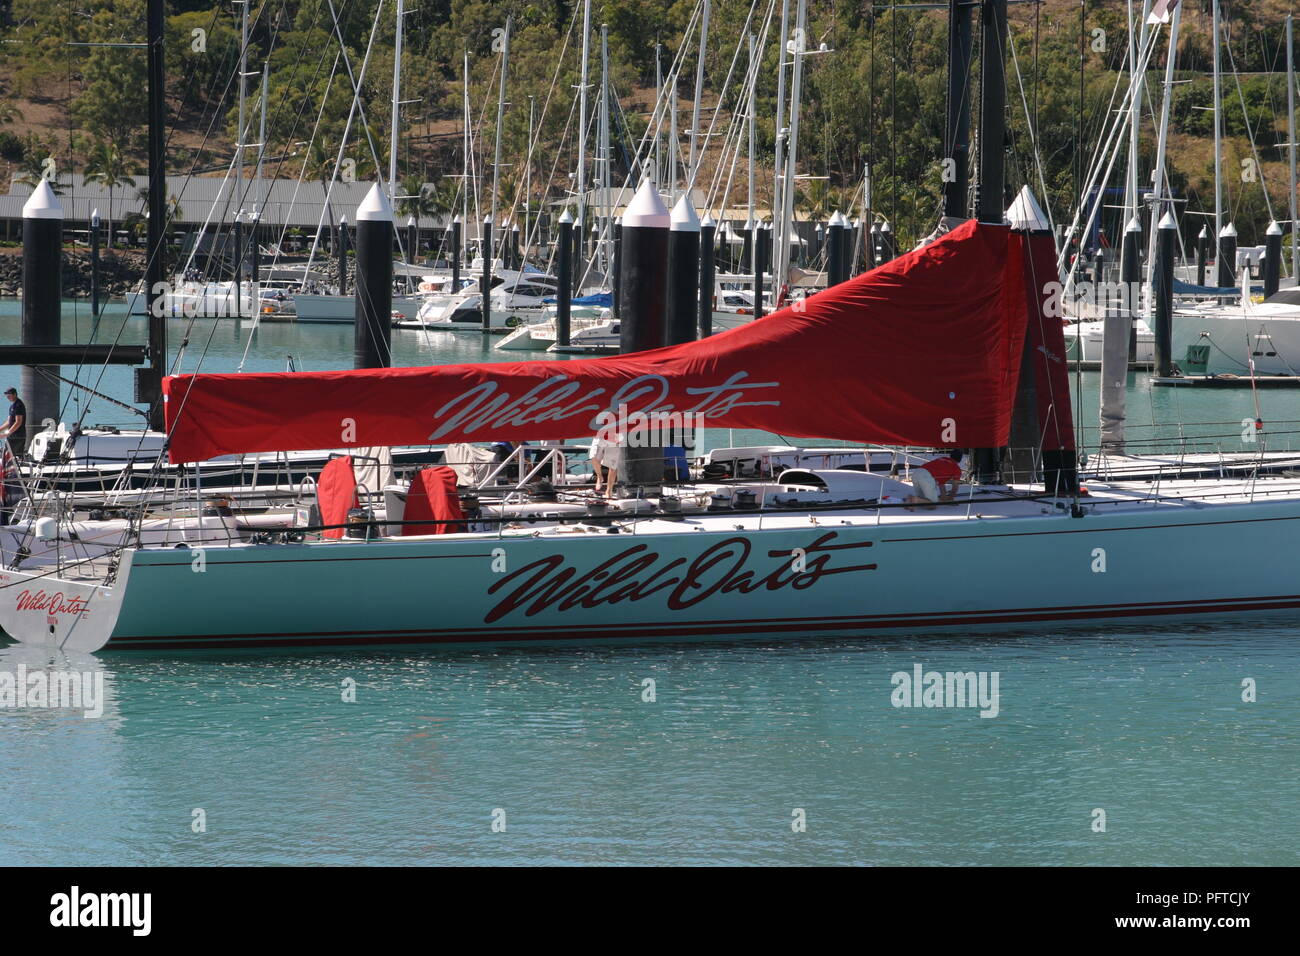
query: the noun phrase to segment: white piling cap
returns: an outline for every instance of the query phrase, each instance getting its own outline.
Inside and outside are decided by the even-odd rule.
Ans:
[[[1131,217],[1126,226],[1125,231],[1126,233],[1137,232],[1141,232],[1142,230],[1140,222],[1136,216]]]
[[[1006,212],[1006,218],[1010,223],[1012,229],[1019,231],[1049,231],[1051,227],[1046,216],[1027,184],[1020,191]]]
[[[376,182],[358,207],[356,214],[357,221],[374,222],[393,221],[393,212],[385,193]]]
[[[832,215],[827,225],[832,228],[843,228],[846,224],[845,218],[843,216],[837,209]]]
[[[707,212],[706,215],[700,224],[702,228],[716,228],[716,222]]]
[[[670,225],[670,215],[659,195],[653,178],[647,177],[641,183],[631,202],[624,211],[623,226],[631,228],[651,228],[668,229]]]
[[[1282,235],[1282,230],[1279,224],[1275,221],[1271,221],[1266,231],[1266,235],[1273,236],[1278,236]]]
[[[678,232],[698,232],[700,228],[700,222],[696,213],[688,198],[687,194],[683,193],[672,209],[670,217],[670,230]]]
[[[881,226],[881,232],[883,233],[892,232],[892,227],[888,220],[885,220]]]
[[[454,216],[453,221],[454,224],[461,224],[463,221],[461,216],[459,213]]]
[[[1170,211],[1166,211],[1158,223],[1158,229],[1164,230],[1168,229],[1173,230],[1177,230],[1177,222]]]
[[[1203,226],[1198,235],[1198,238],[1208,238],[1208,226],[1203,225]]]
[[[564,224],[572,224],[574,220],[570,210],[566,208],[559,219],[559,223]]]
[[[64,219],[62,207],[47,180],[42,177],[23,207],[23,219]]]
[[[346,216],[340,216],[339,223],[340,226],[346,226],[348,221]]]
[[[1220,230],[1220,237],[1237,237],[1237,232],[1235,227],[1232,223],[1228,223]]]
[[[99,211],[97,207],[92,211],[91,220],[92,224],[97,226],[101,220],[101,216]]]
[[[408,217],[407,226],[409,227],[416,226],[416,221],[413,215]]]

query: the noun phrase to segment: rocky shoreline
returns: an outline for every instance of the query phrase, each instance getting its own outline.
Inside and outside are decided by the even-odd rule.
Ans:
[[[101,250],[100,265],[101,295],[105,297],[120,297],[137,288],[145,269],[145,256],[143,251],[114,249],[111,253]],[[71,249],[65,247],[63,253],[61,294],[63,298],[88,298],[91,290],[91,274],[90,251],[81,248]],[[22,250],[0,250],[0,297],[21,296],[22,280]]]

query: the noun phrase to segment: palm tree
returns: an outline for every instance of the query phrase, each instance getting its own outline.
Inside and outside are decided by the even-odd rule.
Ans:
[[[88,157],[85,168],[85,181],[89,183],[100,183],[107,187],[109,193],[108,216],[107,249],[113,249],[113,234],[112,205],[114,189],[120,186],[136,186],[131,174],[137,172],[135,165],[124,159],[116,145],[103,140],[97,140]]]
[[[414,216],[418,227],[421,219],[434,217],[439,211],[433,187],[422,183],[417,178],[411,178],[401,183],[401,193],[396,203],[398,213],[403,216]]]

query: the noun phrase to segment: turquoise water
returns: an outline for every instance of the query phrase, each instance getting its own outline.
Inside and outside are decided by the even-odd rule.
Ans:
[[[1300,800],[1297,796],[1300,702],[1295,628],[1264,627],[1213,630],[1103,631],[956,640],[951,637],[599,648],[219,658],[56,660],[25,647],[0,648],[0,670],[28,667],[104,668],[110,703],[99,720],[61,711],[0,711],[0,864],[613,864],[1295,864],[1300,862]],[[1000,712],[990,719],[971,709],[895,709],[890,702],[892,672],[923,668],[999,671]],[[1242,679],[1258,681],[1258,703],[1241,702]],[[356,703],[342,702],[343,681],[356,681]],[[194,809],[206,812],[206,833],[191,829]],[[1095,809],[1106,810],[1106,832],[1092,832]],[[806,812],[806,832],[791,830],[796,808]],[[642,700],[646,678],[655,680],[655,703]],[[505,811],[505,832],[491,829],[495,810]]]
[[[1110,628],[961,639],[950,636],[832,640],[339,653],[303,655],[71,657],[17,645],[0,646],[0,674],[57,669],[102,674],[108,698],[101,717],[86,720],[77,709],[0,708],[0,864],[860,863],[865,864],[1297,864],[1300,853],[1300,627],[1267,623],[1249,626]],[[998,715],[987,719],[971,708],[905,709],[891,706],[892,674],[922,670],[998,673]],[[1130,413],[1168,439],[1186,422],[1220,422],[1255,416],[1249,392],[1171,392],[1133,385]],[[347,367],[351,354],[351,328],[266,325],[256,335],[246,369],[282,369],[289,354],[301,368]],[[514,358],[485,349],[478,336],[432,336],[395,332],[395,359],[403,364]],[[234,322],[196,323],[183,367],[193,369],[201,341],[212,342],[204,369],[226,371],[238,365],[249,335]],[[1300,393],[1261,393],[1266,421],[1300,420]],[[16,341],[16,303],[0,303],[0,340]],[[128,398],[129,371],[107,372],[103,390]],[[122,421],[120,410],[96,406],[87,421]],[[122,341],[142,341],[144,322],[126,320]],[[66,336],[88,328],[85,310],[67,319]],[[1095,376],[1084,376],[1084,407],[1095,407]],[[1242,701],[1244,680],[1256,682],[1258,701]],[[1106,812],[1106,832],[1093,832],[1098,808]],[[806,815],[806,831],[792,830],[798,809]],[[203,810],[206,830],[195,833],[195,810]],[[492,830],[497,810],[504,811],[504,833]]]

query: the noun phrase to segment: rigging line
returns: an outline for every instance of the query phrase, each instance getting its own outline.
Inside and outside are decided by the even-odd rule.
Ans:
[[[1150,32],[1146,49],[1142,53],[1139,68],[1134,71],[1120,109],[1115,112],[1111,120],[1111,131],[1103,139],[1103,143],[1099,145],[1099,156],[1110,156],[1101,182],[1109,181],[1119,153],[1119,137],[1124,128],[1125,117],[1131,109],[1134,92],[1156,45],[1156,40],[1160,34],[1158,27]],[[1100,212],[1102,204],[1100,199],[1094,204],[1083,232],[1084,236],[1092,229]],[[1069,288],[1073,283],[1075,273],[1083,258],[1081,254],[1070,267],[1065,284]],[[1076,210],[1069,234],[1075,235],[1083,212],[1081,208]],[[1086,192],[1090,193],[1102,171],[1097,168],[1091,175]],[[1058,255],[1057,268],[1063,268],[1066,245]]]
[[[1015,37],[1011,35],[1009,44],[1023,106],[1029,131],[1030,145],[1033,157],[1033,164],[1038,176],[1038,180],[1053,236],[1053,242],[1056,242],[1056,226],[1051,211],[1051,205],[1042,165],[1035,123],[1030,113],[1029,104],[1026,98],[1024,84],[1016,51]]]
[[[542,133],[553,95],[558,85],[558,81],[567,51],[576,26],[580,6],[574,4],[573,11],[547,92],[534,128],[534,140],[528,144],[526,163],[531,167],[537,143],[542,139]],[[525,250],[536,241],[540,239],[540,216],[534,217],[524,238]],[[516,193],[512,207],[518,206],[523,187],[522,180],[517,183]],[[546,195],[546,189],[543,183],[542,194]],[[557,159],[562,148],[556,150]],[[532,197],[526,197],[526,203]]]
[[[719,90],[724,91],[730,87],[743,46],[758,7],[760,0],[752,0],[745,19],[737,35],[738,39],[725,78]],[[724,102],[724,94],[719,91],[706,135],[704,137],[698,164],[703,165],[704,152],[709,149],[709,145],[714,137],[714,130]],[[721,170],[722,160],[720,149],[718,164],[714,170],[713,181],[710,185],[711,189],[716,183]],[[733,116],[729,122],[735,122]],[[692,185],[695,179],[692,175]]]
[[[310,269],[319,245],[320,235],[323,228],[326,212],[333,212],[330,202],[334,185],[337,179],[347,145],[348,136],[359,105],[359,87],[364,81],[378,28],[384,0],[379,0],[360,73],[360,82],[353,81],[354,93],[352,97],[347,118],[333,167],[329,184],[326,188],[322,209],[318,221],[311,251],[308,258],[307,268]],[[344,52],[343,57],[346,66],[349,61]],[[333,14],[332,0],[327,1]],[[335,15],[336,35],[337,33],[337,16]]]
[[[1229,41],[1225,41],[1223,45],[1228,54],[1229,64],[1233,71],[1235,85],[1242,111],[1248,139],[1255,162],[1255,166],[1269,219],[1274,220],[1271,202],[1267,187],[1264,168],[1256,147],[1255,138],[1243,93],[1240,76],[1237,74],[1234,55]],[[1242,190],[1238,194],[1238,210],[1242,199]]]

